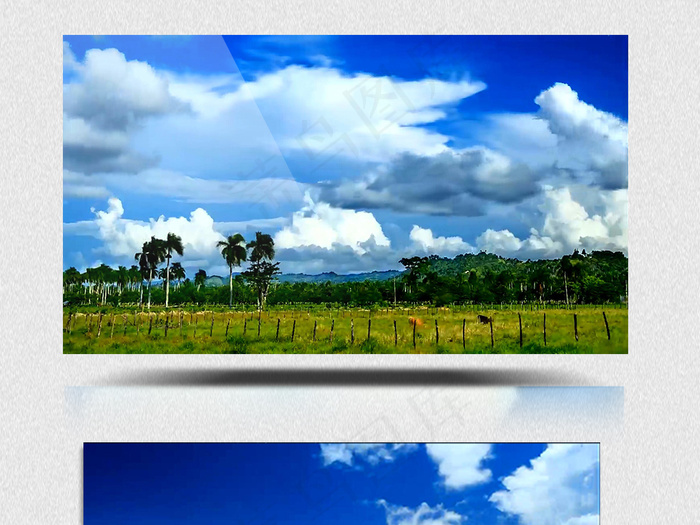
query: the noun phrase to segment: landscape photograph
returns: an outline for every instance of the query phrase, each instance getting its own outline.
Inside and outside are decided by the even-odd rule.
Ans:
[[[598,525],[600,521],[600,460],[598,443],[387,443],[85,443],[83,451],[83,521],[86,525],[137,524],[159,525],[244,523],[250,525],[286,524],[291,525],[455,525],[471,523],[483,525]]]
[[[67,354],[144,353],[501,354],[628,353],[628,45],[627,36],[460,36],[454,35],[358,36],[103,36],[63,36],[63,352]],[[457,511],[416,500],[410,505],[378,496],[361,511],[379,515],[366,523],[460,523]],[[343,448],[342,457],[367,469],[405,455],[388,446],[361,452]],[[599,523],[587,514],[556,521],[539,521],[507,511],[483,523]],[[489,502],[493,514],[508,498]]]

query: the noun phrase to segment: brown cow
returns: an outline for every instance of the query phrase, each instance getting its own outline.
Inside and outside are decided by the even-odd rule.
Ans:
[[[482,324],[488,324],[492,322],[492,318],[482,315],[478,315],[478,322]]]
[[[419,318],[409,317],[409,323],[411,326],[416,325],[414,326],[419,327],[423,326],[423,323]]]

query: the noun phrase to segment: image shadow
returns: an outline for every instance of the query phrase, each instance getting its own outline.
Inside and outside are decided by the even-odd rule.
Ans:
[[[307,386],[332,387],[433,386],[562,386],[588,384],[584,376],[555,370],[498,368],[480,369],[427,369],[403,368],[385,369],[359,368],[355,369],[281,368],[269,368],[253,370],[244,370],[213,368],[195,370],[187,369],[164,370],[160,369],[149,369],[109,378],[100,382],[100,386],[208,387]]]

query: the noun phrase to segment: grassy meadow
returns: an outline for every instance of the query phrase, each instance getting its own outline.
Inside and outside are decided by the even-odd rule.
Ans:
[[[278,353],[313,353],[336,354],[359,353],[432,353],[447,354],[470,353],[628,353],[628,309],[621,305],[578,306],[574,309],[543,307],[539,305],[498,306],[475,306],[392,308],[381,309],[302,307],[272,308],[261,313],[217,307],[210,309],[153,308],[150,313],[133,308],[97,308],[63,309],[63,353],[227,353],[231,354]],[[491,325],[478,322],[477,314],[492,318],[493,346],[491,339]],[[417,319],[414,346],[411,318]],[[521,348],[518,313],[521,317],[523,343]],[[603,312],[607,318],[610,334],[608,341]],[[546,314],[546,346],[544,340],[543,321]],[[574,314],[578,332],[578,342],[574,333]]]

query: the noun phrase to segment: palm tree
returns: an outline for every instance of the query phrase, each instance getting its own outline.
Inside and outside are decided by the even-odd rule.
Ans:
[[[64,293],[69,290],[75,285],[81,283],[82,276],[80,272],[74,267],[70,267],[69,269],[65,270],[63,275],[64,283]]]
[[[257,291],[258,299],[258,310],[260,311],[264,308],[266,297],[268,293],[270,285],[275,276],[279,273],[279,263],[273,263],[271,262],[275,255],[274,242],[271,236],[260,232],[256,232],[255,240],[248,243],[247,248],[251,249],[251,264],[249,269],[242,274],[245,279],[252,284]]]
[[[179,262],[174,262],[171,268],[171,275],[173,279],[177,281],[176,289],[178,289],[182,280],[186,279],[186,274],[185,270]]]
[[[166,269],[166,295],[165,306],[168,307],[169,303],[169,294],[170,272],[170,262],[173,251],[182,256],[184,250],[181,237],[173,233],[168,233],[164,243],[166,251],[167,266]]]
[[[229,279],[230,295],[229,307],[232,307],[233,288],[232,283],[232,274],[234,266],[240,266],[241,263],[247,259],[247,252],[244,238],[239,232],[234,235],[230,235],[225,241],[219,241],[216,246],[221,249],[221,253],[226,262],[229,267],[230,273]]]
[[[128,271],[129,274],[130,290],[132,290],[135,288],[135,284],[141,281],[141,285],[143,280],[138,267],[133,264]]]
[[[200,269],[196,272],[195,276],[194,281],[198,291],[199,291],[201,285],[204,285],[206,281],[207,277],[206,271],[202,269]]]
[[[129,281],[129,273],[128,269],[124,266],[119,265],[117,272],[117,282],[119,286],[119,292],[122,294]]]
[[[150,241],[144,242],[142,248],[142,252],[135,254],[135,258],[139,263],[142,273],[148,276],[148,307],[150,310],[151,300],[151,288],[154,271],[157,271],[157,265],[165,260],[167,251],[165,245],[165,240],[156,239],[153,235]]]
[[[271,262],[275,255],[274,242],[272,238],[269,234],[263,234],[260,232],[256,232],[255,240],[249,242],[246,247],[251,250],[251,262],[257,262],[266,259]]]

